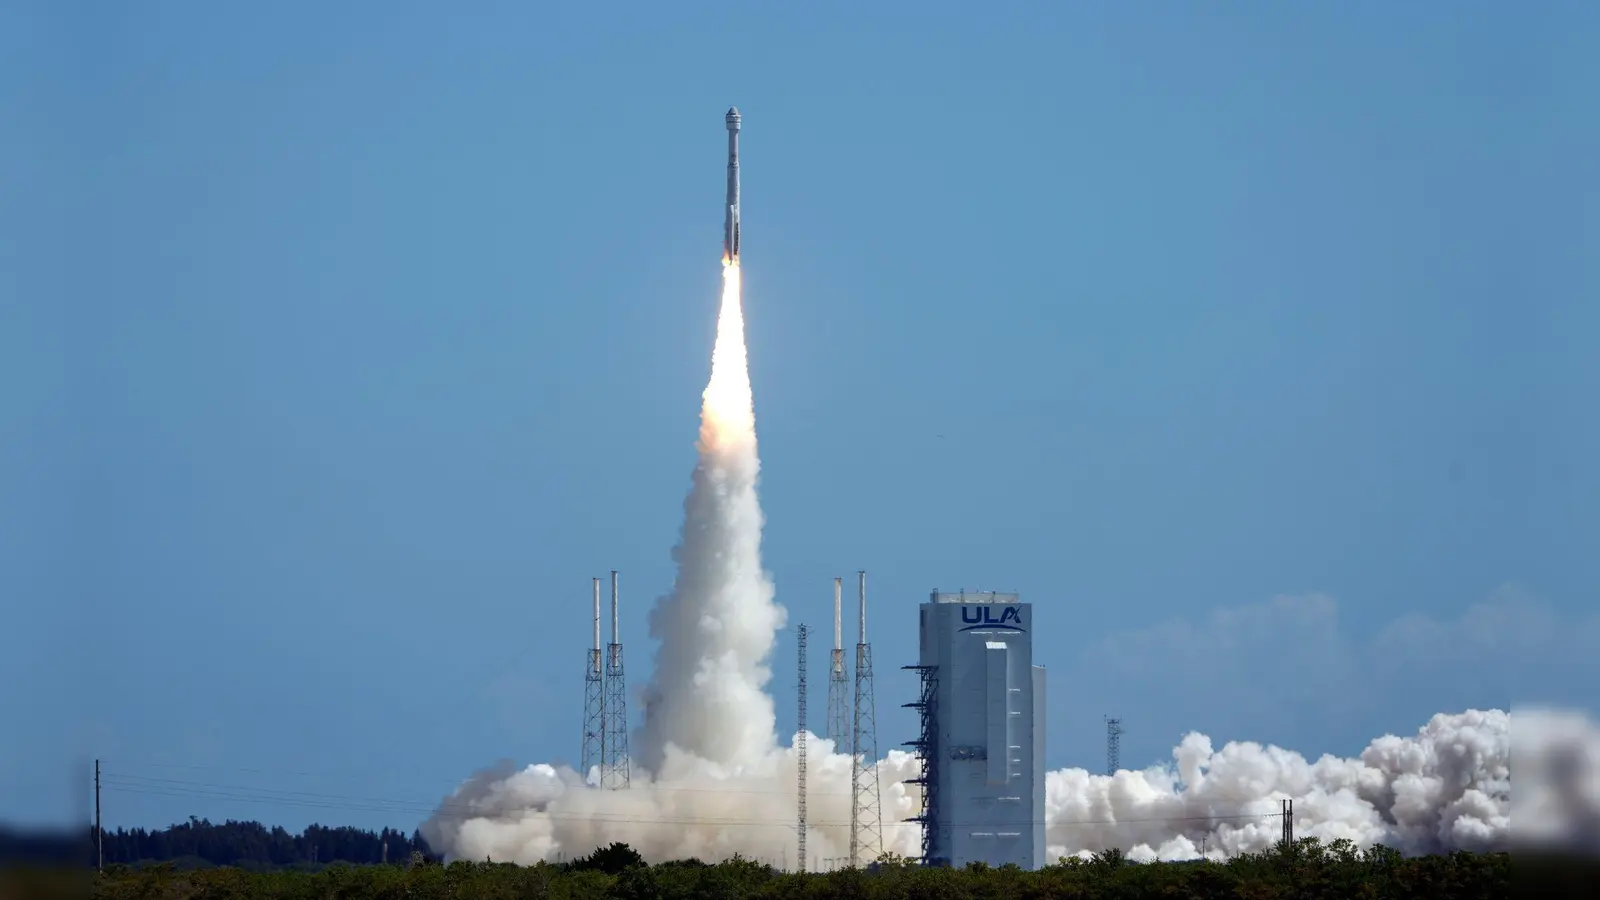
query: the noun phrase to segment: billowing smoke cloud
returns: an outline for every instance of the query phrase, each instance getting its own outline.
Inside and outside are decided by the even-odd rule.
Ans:
[[[519,770],[506,766],[476,774],[445,800],[421,830],[431,845],[451,857],[528,863],[580,855],[614,841],[626,842],[652,861],[693,857],[713,861],[736,853],[793,866],[797,807],[795,752],[777,743],[767,660],[785,617],[760,559],[762,515],[756,491],[759,467],[740,307],[739,268],[727,265],[711,376],[704,395],[697,464],[687,500],[674,589],[650,613],[651,634],[661,642],[653,677],[645,691],[644,722],[632,747],[636,765],[629,790],[598,790],[569,768],[538,764]],[[1229,743],[1217,751],[1201,733],[1182,738],[1170,764],[1104,777],[1077,768],[1050,772],[1046,780],[1047,847],[1051,858],[1119,847],[1135,859],[1213,857],[1265,850],[1281,836],[1278,800],[1293,798],[1295,835],[1391,845],[1408,853],[1507,847],[1510,836],[1511,716],[1495,710],[1436,716],[1413,737],[1381,736],[1354,760],[1325,756],[1313,762],[1291,751],[1252,743]],[[1540,821],[1525,837],[1541,842],[1600,842],[1600,730],[1586,719],[1519,712],[1519,775],[1551,786],[1532,789],[1525,805]],[[809,847],[816,867],[830,867],[847,853],[852,759],[813,737],[808,758]],[[916,760],[893,751],[874,768],[882,790],[883,850],[915,857],[920,833],[903,821],[917,810]]]
[[[1293,799],[1294,836],[1350,840],[1364,848],[1379,842],[1407,853],[1501,849],[1506,846],[1510,796],[1510,718],[1505,712],[1496,710],[1437,715],[1413,737],[1381,736],[1354,760],[1325,756],[1313,762],[1295,752],[1248,742],[1230,743],[1215,751],[1209,737],[1191,732],[1175,747],[1172,764],[1111,776],[1093,775],[1076,768],[1047,774],[1047,842],[1054,856],[1081,854],[1117,846],[1136,859],[1184,859],[1202,855],[1218,858],[1266,849],[1281,837],[1280,799]]]
[[[689,858],[716,860],[738,853],[778,865],[795,865],[796,757],[792,747],[775,748],[748,763],[729,768],[671,750],[661,770],[664,774],[648,781],[635,777],[629,790],[601,790],[586,786],[576,771],[539,764],[517,771],[508,767],[479,774],[455,792],[422,828],[429,843],[452,857],[527,862],[575,857],[617,840],[627,843],[652,861]],[[849,837],[851,757],[833,752],[832,742],[811,736],[808,749],[808,851],[816,868],[837,866],[848,851]],[[911,756],[896,750],[878,765],[885,820],[895,823],[913,814],[918,798],[901,782],[913,776],[917,764]],[[893,824],[884,831],[885,849],[914,856],[919,835],[907,825]]]
[[[1295,836],[1350,840],[1363,849],[1379,843],[1413,854],[1539,845],[1600,854],[1600,726],[1579,714],[1522,711],[1514,718],[1501,710],[1436,715],[1412,737],[1378,737],[1356,758],[1325,756],[1312,762],[1291,750],[1238,741],[1215,750],[1208,736],[1191,732],[1175,747],[1171,763],[1109,776],[1074,768],[1049,772],[1045,780],[1048,857],[1083,856],[1114,846],[1138,860],[1226,857],[1269,849],[1281,836],[1280,799],[1293,799]],[[454,856],[530,862],[581,853],[613,840],[625,841],[652,860],[691,857],[718,859],[736,852],[778,863],[794,861],[795,779],[794,752],[784,748],[736,771],[679,755],[667,763],[673,776],[623,792],[585,788],[576,772],[543,765],[480,774],[457,791],[424,827],[425,837]],[[844,856],[848,841],[850,759],[812,737],[808,797],[814,865]],[[878,765],[886,822],[895,823],[915,813],[917,788],[901,783],[917,771],[915,759],[895,751]],[[884,830],[884,850],[916,856],[919,833],[909,825],[892,824]],[[1516,747],[1519,768],[1518,829],[1512,830],[1511,748]]]

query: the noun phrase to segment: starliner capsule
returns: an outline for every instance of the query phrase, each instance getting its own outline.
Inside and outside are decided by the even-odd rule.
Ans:
[[[738,145],[741,120],[738,109],[731,107],[726,114],[725,121],[728,134],[728,153],[727,182],[725,204],[724,260],[737,263],[739,256],[740,226],[739,206],[740,196]]]

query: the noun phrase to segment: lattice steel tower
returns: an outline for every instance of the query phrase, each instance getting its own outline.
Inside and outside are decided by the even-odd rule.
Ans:
[[[859,612],[859,638],[856,655],[853,737],[852,741],[853,777],[850,858],[852,865],[859,865],[861,850],[869,852],[874,862],[882,852],[881,805],[878,777],[874,685],[871,648],[866,638],[866,572],[858,570]]]
[[[603,714],[604,721],[602,754],[603,760],[601,786],[610,789],[627,788],[630,783],[630,771],[627,720],[627,697],[623,659],[623,648],[620,638],[618,603],[618,576],[616,570],[611,570],[612,642],[608,645]]]
[[[588,779],[592,771],[597,781],[603,772],[604,720],[605,701],[603,652],[601,641],[601,579],[593,578],[593,645],[586,653],[584,718],[580,762],[583,778]]]
[[[1105,721],[1107,729],[1106,747],[1107,767],[1107,774],[1114,776],[1120,769],[1120,737],[1123,732],[1120,718],[1106,717]]]
[[[800,624],[798,628],[797,683],[797,734],[796,738],[798,794],[797,807],[797,821],[799,872],[807,872],[807,654],[807,642],[808,630],[806,624]]]
[[[827,737],[835,743],[834,752],[847,754],[850,750],[850,690],[849,679],[842,641],[842,579],[835,577],[833,586],[834,592],[834,640],[829,670]]]

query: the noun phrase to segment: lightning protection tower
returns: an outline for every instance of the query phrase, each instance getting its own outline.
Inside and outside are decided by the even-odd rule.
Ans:
[[[796,739],[797,759],[797,821],[799,872],[804,874],[807,870],[807,653],[808,627],[801,623],[798,627],[797,684],[797,735]]]
[[[604,722],[602,755],[603,759],[601,786],[610,789],[628,788],[630,781],[630,771],[626,703],[627,696],[623,660],[623,648],[620,638],[618,606],[618,575],[616,570],[611,570],[612,641],[608,646],[603,711]]]
[[[601,579],[593,578],[593,645],[586,651],[585,674],[585,697],[582,748],[580,758],[583,776],[587,779],[592,771],[598,779],[603,771],[603,759],[605,706],[603,653],[601,641]]]
[[[1107,731],[1106,746],[1107,768],[1107,775],[1113,776],[1120,770],[1120,737],[1123,732],[1120,718],[1111,717],[1107,716],[1105,720]]]
[[[842,579],[836,577],[833,584],[834,620],[834,640],[830,663],[829,679],[827,737],[833,741],[835,753],[848,753],[850,749],[850,687],[842,640]]]
[[[866,622],[866,572],[858,570],[859,614],[859,636],[856,655],[853,737],[852,741],[853,777],[850,853],[850,865],[860,865],[863,850],[870,854],[873,862],[882,854],[881,805],[878,777],[875,714],[874,680],[870,645],[867,641]]]

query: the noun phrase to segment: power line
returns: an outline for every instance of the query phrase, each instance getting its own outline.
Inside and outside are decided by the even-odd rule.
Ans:
[[[492,817],[495,813],[467,805],[433,804],[417,801],[346,798],[330,795],[319,798],[290,798],[253,795],[228,791],[201,790],[156,786],[127,786],[112,784],[109,779],[103,784],[106,791],[128,794],[219,799],[250,803],[348,811],[396,812],[431,811],[440,815],[451,809],[459,811],[443,817],[450,818]],[[674,818],[627,816],[607,813],[585,812],[569,813],[520,809],[508,812],[519,814],[534,811],[549,819],[605,822],[615,824],[708,825],[778,827],[787,829],[793,826],[789,822],[717,817]],[[1269,812],[1190,816],[1159,817],[1113,820],[1046,820],[1029,824],[1042,824],[1048,827],[1089,827],[1190,822],[1219,822],[1281,818],[1285,813]],[[849,823],[842,821],[812,823],[817,827],[844,828]],[[956,823],[952,826],[963,827],[984,823]]]
[[[388,802],[382,798],[366,798],[274,788],[261,788],[245,785],[236,785],[211,782],[201,782],[108,772],[106,778],[120,778],[140,782],[157,782],[164,786],[201,787],[209,789],[257,791],[268,793],[334,799],[369,800]],[[678,793],[747,794],[789,796],[790,792],[786,790],[772,790],[732,787],[705,788],[660,786],[648,785],[630,786],[629,791],[636,793],[676,794]],[[849,795],[846,791],[823,792],[822,796],[844,797]]]

